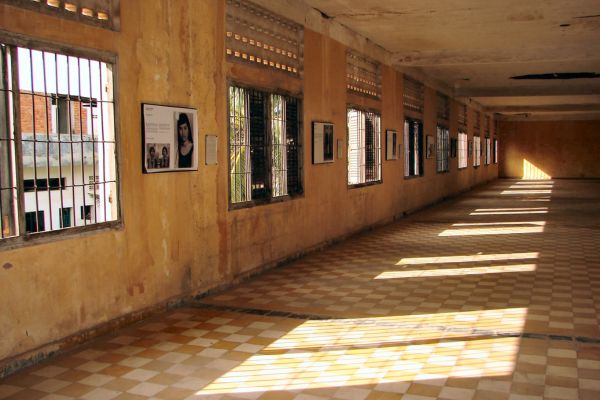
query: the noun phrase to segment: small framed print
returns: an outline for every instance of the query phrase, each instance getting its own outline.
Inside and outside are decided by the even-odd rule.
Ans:
[[[144,173],[151,173],[181,171],[192,171],[198,169],[198,125],[197,110],[191,108],[167,106],[142,103],[142,168]]]
[[[312,127],[313,160],[313,164],[332,163],[334,160],[334,126],[332,123],[324,122],[313,122]]]
[[[343,158],[344,148],[344,141],[341,139],[337,139],[337,157],[338,159],[342,159]]]
[[[471,158],[473,150],[473,142],[472,140],[468,140],[468,146],[467,157],[470,158]]]
[[[386,160],[395,160],[398,158],[397,147],[397,131],[393,130],[386,130]]]

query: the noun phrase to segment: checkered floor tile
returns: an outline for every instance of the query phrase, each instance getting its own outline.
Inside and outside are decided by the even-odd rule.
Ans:
[[[535,182],[503,180],[385,227],[370,232],[261,275],[238,286],[123,329],[65,354],[0,380],[0,399],[234,399],[351,400],[355,399],[470,400],[600,399],[600,253],[597,249],[600,242],[600,181],[553,181]]]

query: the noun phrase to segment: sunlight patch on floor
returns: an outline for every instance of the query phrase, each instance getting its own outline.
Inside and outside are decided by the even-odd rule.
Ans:
[[[504,337],[473,333],[474,328],[481,332],[486,329],[513,332],[522,332],[527,312],[526,307],[477,311],[428,314],[374,318],[314,321],[306,322],[196,393],[199,398],[210,395],[286,390],[296,390],[405,382],[453,377],[488,377],[508,375],[513,372],[520,341],[519,337]]]
[[[539,256],[539,252],[528,252],[526,253],[515,253],[493,254],[478,254],[468,255],[448,256],[426,257],[421,257],[403,258],[395,265],[414,265],[429,264],[452,263],[472,262],[489,261],[537,259]]]
[[[404,278],[427,277],[453,276],[474,275],[494,274],[501,273],[528,272],[536,271],[536,264],[522,264],[518,265],[491,266],[481,267],[453,268],[432,269],[426,270],[392,271],[387,271],[380,274],[373,279],[399,279]]]

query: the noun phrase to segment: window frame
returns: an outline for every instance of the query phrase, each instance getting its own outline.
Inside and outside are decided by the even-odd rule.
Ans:
[[[352,104],[347,104],[346,109],[346,140],[347,144],[346,159],[346,182],[349,189],[364,187],[383,183],[382,140],[382,133],[381,124],[382,116],[379,110],[363,107]],[[367,178],[366,164],[359,164],[359,172],[360,182],[356,183],[350,183],[350,131],[348,115],[352,109],[361,113],[366,124],[365,114],[372,114],[378,118],[377,127],[374,127],[373,137],[379,139],[372,145],[373,151],[375,171],[377,172],[377,178],[369,180]],[[367,158],[366,127],[361,131],[366,134],[361,138],[365,149],[365,159]],[[362,178],[364,175],[364,181]]]
[[[267,88],[256,85],[252,85],[239,82],[235,80],[228,80],[225,99],[227,114],[227,145],[228,183],[227,187],[228,193],[228,209],[232,210],[249,208],[269,204],[292,200],[304,196],[304,145],[303,98],[301,94],[293,93],[279,89]],[[230,142],[231,119],[230,92],[231,88],[237,88],[246,91],[253,91],[262,93],[267,100],[264,104],[266,111],[267,118],[264,122],[266,127],[266,139],[265,151],[269,156],[265,165],[268,196],[236,202],[232,202],[231,189],[232,185],[231,154],[232,146]],[[273,167],[272,126],[273,121],[270,114],[271,95],[281,96],[287,98],[293,98],[298,102],[297,125],[297,162],[298,186],[296,191],[279,196],[273,196],[273,192],[272,187],[273,183],[272,168]],[[250,196],[252,196],[252,168],[250,171]],[[250,148],[250,136],[251,132],[248,132],[248,148]],[[286,159],[286,169],[288,167]],[[250,165],[253,163],[250,159]]]
[[[13,130],[12,135],[14,143],[12,166],[14,169],[17,210],[15,223],[18,235],[0,238],[0,249],[8,249],[66,239],[84,233],[111,230],[119,230],[123,228],[124,223],[122,206],[123,202],[123,195],[121,173],[121,151],[119,97],[119,59],[115,53],[104,50],[98,50],[70,44],[60,43],[2,31],[0,35],[0,43],[7,46],[11,62],[7,62],[10,72],[6,73],[13,95],[10,101],[12,108],[7,107],[7,119]],[[27,233],[25,223],[25,195],[23,167],[23,156],[20,97],[18,51],[19,47],[36,51],[53,53],[63,56],[81,58],[108,64],[110,68],[110,79],[112,86],[112,111],[113,117],[111,129],[114,136],[114,150],[115,194],[114,204],[116,216],[114,220],[102,222],[92,222],[79,226]],[[47,129],[51,132],[52,128],[48,125]],[[7,98],[11,95],[7,93]]]

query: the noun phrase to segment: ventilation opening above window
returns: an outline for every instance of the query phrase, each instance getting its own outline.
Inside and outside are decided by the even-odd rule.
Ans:
[[[17,7],[21,7],[64,18],[71,19],[104,28],[116,30],[120,30],[120,0],[2,0],[4,2]]]
[[[248,63],[254,65],[284,72],[301,77],[303,61],[303,30],[302,26],[275,14],[246,0],[228,0],[226,15],[226,54],[229,61]]]
[[[379,99],[381,96],[381,69],[379,63],[356,52],[352,51],[348,51],[346,57],[347,81],[347,91]]]

